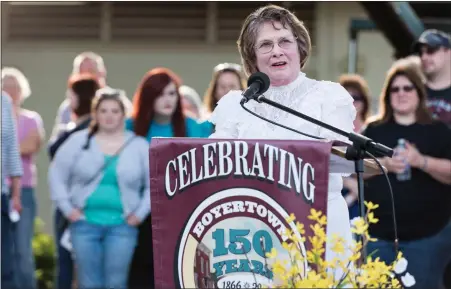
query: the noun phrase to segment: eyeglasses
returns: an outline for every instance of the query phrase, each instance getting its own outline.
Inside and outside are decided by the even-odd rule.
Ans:
[[[403,90],[405,92],[409,92],[413,91],[415,87],[412,85],[408,86],[395,86],[390,88],[390,92],[392,93],[396,93],[400,91],[401,90]]]
[[[272,41],[265,40],[255,46],[258,52],[265,54],[269,53],[273,50],[274,46],[274,42]],[[280,38],[278,42],[278,46],[283,49],[288,49],[290,48],[295,44],[296,38],[292,39],[288,38]]]

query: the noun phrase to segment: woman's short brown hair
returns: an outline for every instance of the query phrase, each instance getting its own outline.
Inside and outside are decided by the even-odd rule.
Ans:
[[[250,14],[244,21],[239,38],[237,42],[243,65],[245,72],[248,76],[258,71],[256,60],[255,46],[258,33],[261,25],[268,22],[273,24],[276,22],[280,22],[285,29],[291,28],[292,31],[296,39],[300,56],[300,68],[303,68],[309,57],[311,50],[311,41],[308,30],[303,23],[293,13],[282,7],[274,5],[268,5],[258,9]]]
[[[420,75],[416,67],[405,61],[398,60],[398,61],[394,63],[387,73],[387,77],[386,77],[380,97],[379,113],[374,120],[378,123],[385,123],[394,119],[394,112],[390,102],[390,89],[394,80],[399,76],[405,76],[414,86],[419,98],[419,104],[416,111],[416,122],[422,124],[432,123],[433,119],[426,105],[427,95],[426,88]]]
[[[346,89],[353,89],[358,92],[360,97],[362,97],[363,107],[361,114],[362,121],[365,121],[369,117],[371,104],[368,84],[365,79],[361,76],[356,74],[345,74],[340,76],[339,81],[340,85],[341,85]]]

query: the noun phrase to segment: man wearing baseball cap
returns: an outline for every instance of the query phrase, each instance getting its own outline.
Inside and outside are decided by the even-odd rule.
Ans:
[[[426,85],[429,99],[428,102],[428,106],[433,116],[448,124],[451,128],[451,39],[450,35],[442,31],[430,29],[423,32],[418,40],[415,42],[413,47],[415,52],[420,55],[423,71],[427,79]]]
[[[417,41],[413,45],[414,52],[418,54],[421,58],[422,68],[427,80],[426,85],[428,97],[427,105],[434,117],[446,123],[451,127],[451,39],[450,35],[442,31],[430,29],[423,32]],[[446,288],[451,288],[451,219],[449,224],[444,228],[440,238],[442,240],[437,240],[437,245],[442,247],[450,252],[445,256],[436,256],[444,261],[444,266],[448,263],[443,280]]]

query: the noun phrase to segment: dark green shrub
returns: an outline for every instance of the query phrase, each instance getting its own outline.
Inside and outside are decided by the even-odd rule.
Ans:
[[[53,283],[55,271],[55,247],[53,237],[47,234],[42,231],[44,224],[42,220],[37,217],[35,221],[34,232],[34,237],[32,241],[33,250],[36,264],[36,276],[38,284],[38,289],[53,289]]]

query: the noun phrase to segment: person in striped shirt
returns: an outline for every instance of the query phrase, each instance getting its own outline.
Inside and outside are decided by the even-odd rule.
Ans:
[[[1,283],[4,288],[16,288],[14,281],[14,277],[12,249],[13,242],[12,227],[12,221],[10,217],[10,211],[14,210],[20,213],[21,209],[21,198],[20,194],[21,190],[20,182],[23,171],[19,150],[19,146],[17,137],[15,120],[13,115],[12,102],[9,96],[2,91],[1,100],[1,162],[1,217],[1,248],[2,252],[1,261]],[[9,195],[8,186],[6,182],[8,176],[11,181],[11,195]]]

